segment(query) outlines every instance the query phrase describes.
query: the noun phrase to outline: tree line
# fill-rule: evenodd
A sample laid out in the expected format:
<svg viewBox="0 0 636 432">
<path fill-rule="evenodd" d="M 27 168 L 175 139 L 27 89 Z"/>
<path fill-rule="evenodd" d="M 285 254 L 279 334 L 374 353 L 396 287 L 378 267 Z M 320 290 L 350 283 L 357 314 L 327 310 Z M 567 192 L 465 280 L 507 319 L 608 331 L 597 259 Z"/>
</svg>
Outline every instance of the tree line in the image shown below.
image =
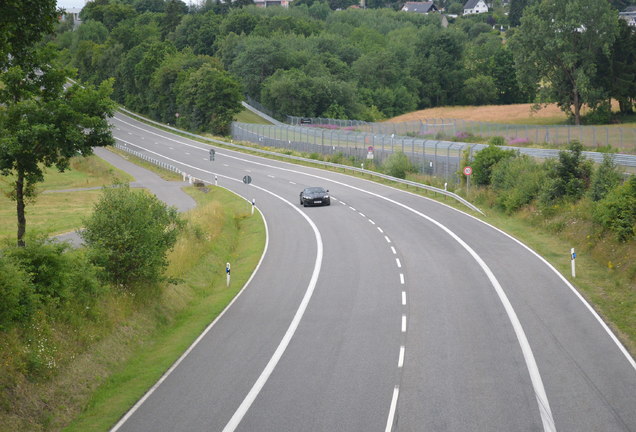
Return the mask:
<svg viewBox="0 0 636 432">
<path fill-rule="evenodd" d="M 519 26 L 508 28 L 513 19 L 498 9 L 489 14 L 455 18 L 444 28 L 441 14 L 426 15 L 400 12 L 377 3 L 376 8 L 333 10 L 334 3 L 298 0 L 289 7 L 256 8 L 243 2 L 219 3 L 208 1 L 190 8 L 178 0 L 93 0 L 82 11 L 83 24 L 75 31 L 61 32 L 56 39 L 66 61 L 76 67 L 81 80 L 95 84 L 113 76 L 115 80 L 114 98 L 130 108 L 160 120 L 195 130 L 225 131 L 245 93 L 276 113 L 293 115 L 380 120 L 418 109 L 437 106 L 556 102 L 579 124 L 583 105 L 592 108 L 591 121 L 610 121 L 609 100 L 619 100 L 622 113 L 631 113 L 636 97 L 636 33 L 619 16 L 610 3 L 587 0 L 513 2 L 510 13 L 517 11 Z"/>
</svg>

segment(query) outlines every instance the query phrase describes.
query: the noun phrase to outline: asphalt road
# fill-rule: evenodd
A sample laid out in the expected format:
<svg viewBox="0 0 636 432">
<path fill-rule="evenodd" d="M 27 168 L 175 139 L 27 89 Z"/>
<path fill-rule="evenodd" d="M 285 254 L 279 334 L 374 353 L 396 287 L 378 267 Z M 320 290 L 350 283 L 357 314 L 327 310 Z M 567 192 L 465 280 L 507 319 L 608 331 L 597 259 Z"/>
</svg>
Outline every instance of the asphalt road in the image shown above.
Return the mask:
<svg viewBox="0 0 636 432">
<path fill-rule="evenodd" d="M 207 182 L 228 188 L 248 200 L 254 199 L 268 226 L 268 246 L 263 260 L 247 288 L 180 361 L 112 430 L 124 431 L 636 431 L 636 363 L 571 286 L 537 255 L 510 237 L 468 215 L 428 199 L 363 180 L 216 148 L 216 161 L 207 159 L 210 146 L 160 131 L 118 114 L 114 121 L 116 139 Z M 331 190 L 332 206 L 304 208 L 297 203 L 299 191 L 315 184 Z M 249 174 L 254 182 L 246 186 L 240 179 Z"/>
</svg>

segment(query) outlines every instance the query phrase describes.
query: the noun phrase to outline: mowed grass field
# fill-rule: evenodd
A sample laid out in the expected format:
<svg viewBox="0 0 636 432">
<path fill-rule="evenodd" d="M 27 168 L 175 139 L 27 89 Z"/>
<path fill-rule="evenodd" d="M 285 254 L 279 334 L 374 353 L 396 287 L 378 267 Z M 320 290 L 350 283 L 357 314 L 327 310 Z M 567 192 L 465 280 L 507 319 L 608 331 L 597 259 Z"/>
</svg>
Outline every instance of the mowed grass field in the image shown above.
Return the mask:
<svg viewBox="0 0 636 432">
<path fill-rule="evenodd" d="M 100 188 L 111 184 L 115 181 L 129 182 L 134 180 L 130 175 L 114 168 L 96 156 L 74 158 L 71 162 L 70 169 L 62 173 L 53 167 L 45 170 L 44 182 L 36 184 L 36 188 L 38 192 L 37 196 L 27 202 L 26 211 L 27 233 L 41 233 L 49 235 L 53 235 L 71 231 L 81 226 L 81 221 L 92 212 L 93 205 L 101 194 Z M 0 239 L 15 237 L 17 233 L 17 215 L 16 202 L 8 197 L 12 189 L 13 177 L 8 176 L 0 178 Z"/>
</svg>

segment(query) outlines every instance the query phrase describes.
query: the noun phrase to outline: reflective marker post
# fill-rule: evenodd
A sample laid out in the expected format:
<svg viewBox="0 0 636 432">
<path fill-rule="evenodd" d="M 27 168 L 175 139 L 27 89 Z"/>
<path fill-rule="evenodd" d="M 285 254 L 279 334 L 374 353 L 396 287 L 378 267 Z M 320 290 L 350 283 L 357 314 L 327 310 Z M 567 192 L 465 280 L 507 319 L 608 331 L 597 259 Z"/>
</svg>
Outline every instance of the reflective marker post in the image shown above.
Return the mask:
<svg viewBox="0 0 636 432">
<path fill-rule="evenodd" d="M 215 186 L 218 186 L 218 178 L 216 174 L 215 177 Z"/>
<path fill-rule="evenodd" d="M 571 248 L 571 270 L 572 276 L 574 279 L 576 275 L 575 264 L 576 255 L 575 250 L 574 248 Z"/>
<path fill-rule="evenodd" d="M 230 264 L 228 261 L 226 264 L 226 286 L 229 287 L 230 283 Z"/>
<path fill-rule="evenodd" d="M 252 199 L 251 215 L 255 214 L 254 213 L 255 203 L 255 199 Z"/>
</svg>

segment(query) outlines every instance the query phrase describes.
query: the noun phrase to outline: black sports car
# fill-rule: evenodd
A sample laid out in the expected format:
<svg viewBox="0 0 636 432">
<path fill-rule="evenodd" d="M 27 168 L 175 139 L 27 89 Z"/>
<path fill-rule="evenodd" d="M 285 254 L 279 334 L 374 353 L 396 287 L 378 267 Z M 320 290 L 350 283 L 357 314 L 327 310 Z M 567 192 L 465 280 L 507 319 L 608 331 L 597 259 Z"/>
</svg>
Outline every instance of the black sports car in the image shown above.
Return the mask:
<svg viewBox="0 0 636 432">
<path fill-rule="evenodd" d="M 310 187 L 304 189 L 300 194 L 300 204 L 306 207 L 314 205 L 330 205 L 330 197 L 328 191 L 321 187 Z"/>
</svg>

